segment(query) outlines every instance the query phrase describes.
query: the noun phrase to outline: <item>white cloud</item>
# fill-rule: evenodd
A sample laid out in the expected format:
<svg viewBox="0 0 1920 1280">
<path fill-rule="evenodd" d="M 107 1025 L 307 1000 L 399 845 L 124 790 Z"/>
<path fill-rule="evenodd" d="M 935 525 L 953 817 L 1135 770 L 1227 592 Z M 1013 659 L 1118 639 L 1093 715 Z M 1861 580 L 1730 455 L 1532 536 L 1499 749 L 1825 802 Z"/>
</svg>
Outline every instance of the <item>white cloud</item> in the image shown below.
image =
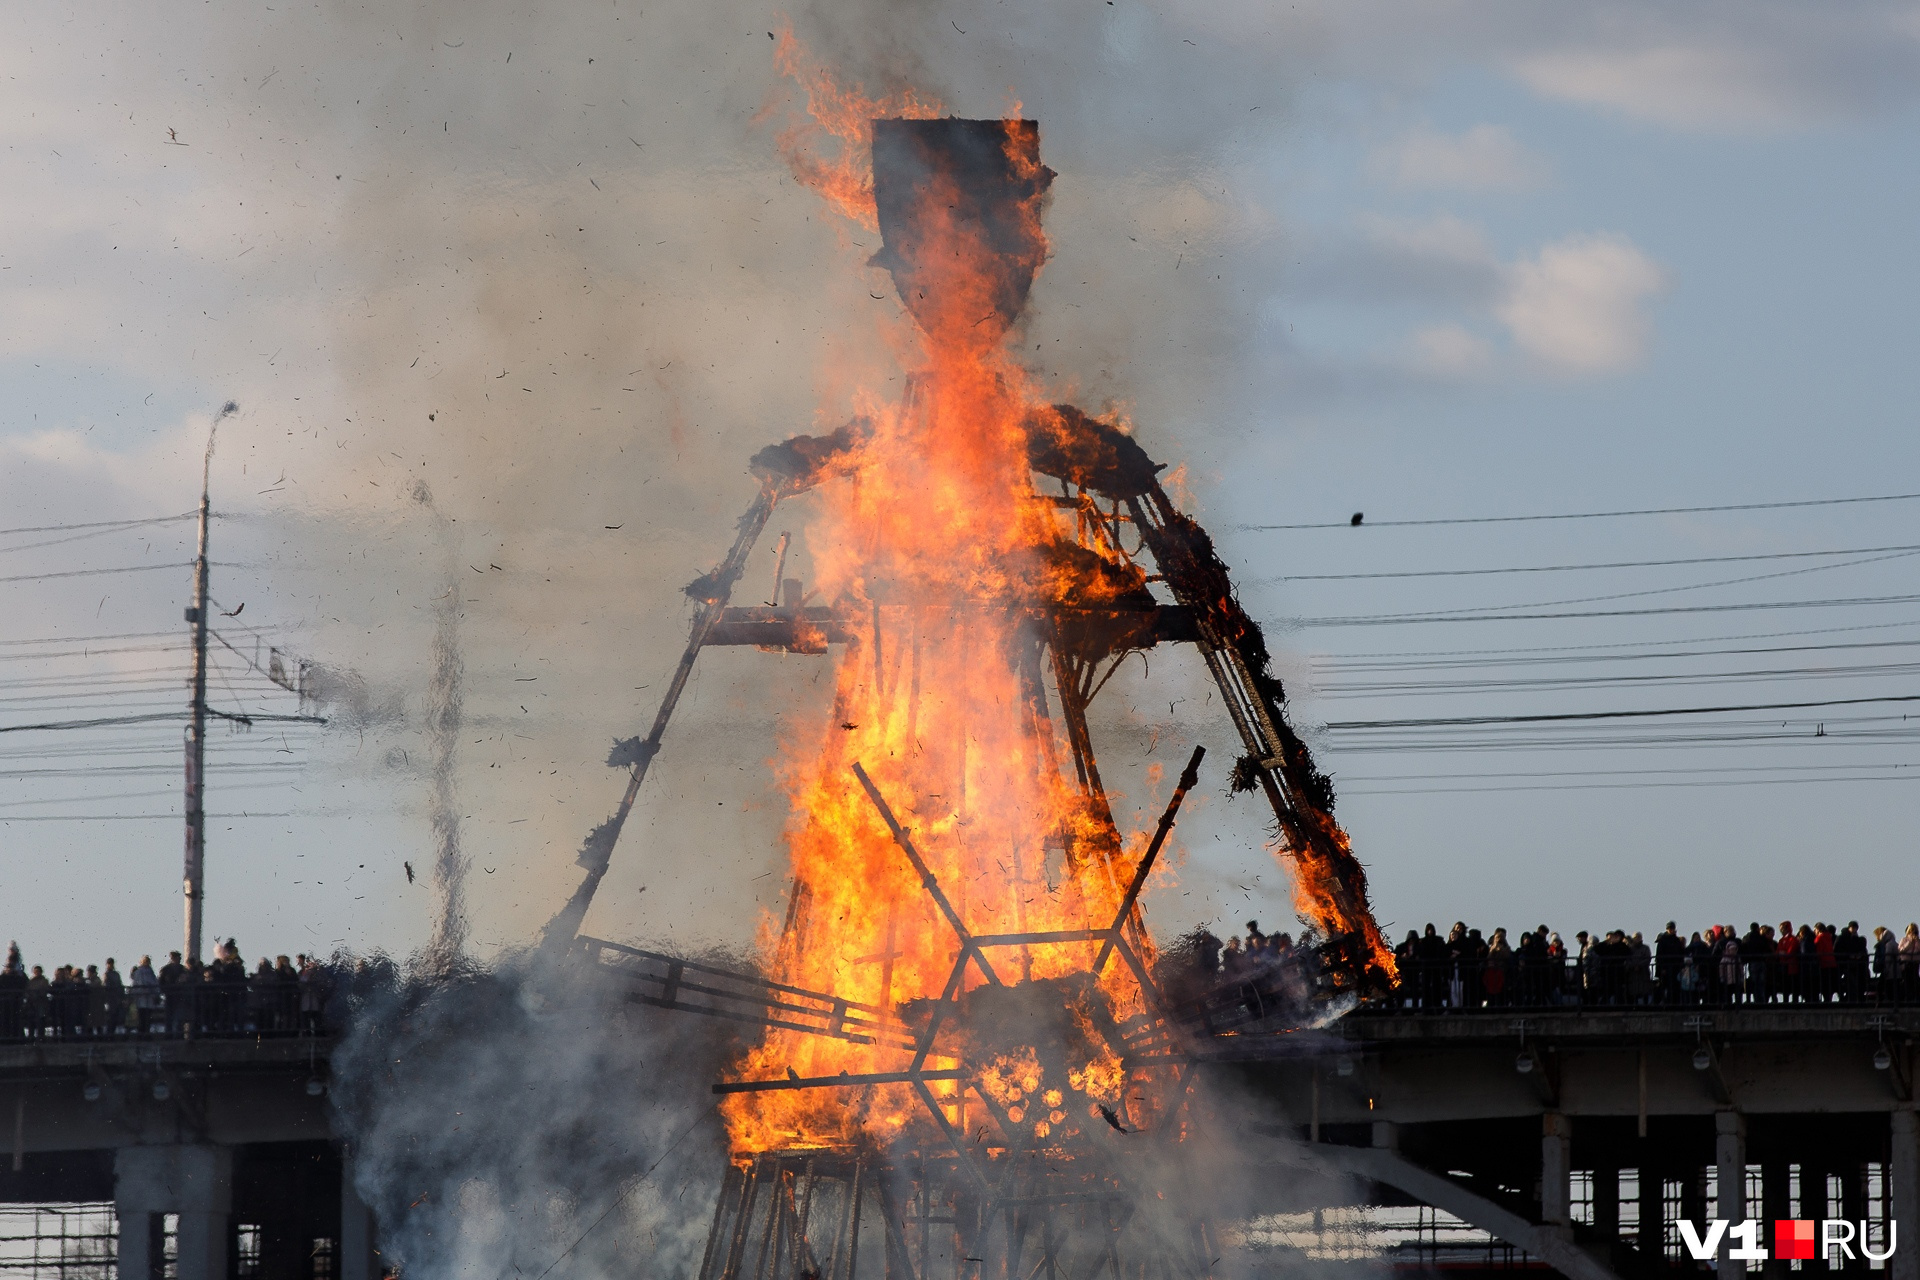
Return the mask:
<svg viewBox="0 0 1920 1280">
<path fill-rule="evenodd" d="M 1644 351 L 1649 325 L 1643 304 L 1668 283 L 1664 269 L 1622 236 L 1574 235 L 1542 248 L 1536 256 L 1508 267 L 1506 293 L 1496 308 L 1496 315 L 1507 326 L 1516 345 L 1550 368 L 1570 374 L 1597 374 L 1618 371 L 1636 363 Z"/>
<path fill-rule="evenodd" d="M 1412 362 L 1420 371 L 1443 378 L 1460 378 L 1478 376 L 1488 371 L 1493 366 L 1494 350 L 1488 341 L 1458 324 L 1443 324 L 1418 330 L 1412 337 Z"/>
<path fill-rule="evenodd" d="M 1448 134 L 1423 126 L 1395 142 L 1375 150 L 1371 162 L 1376 173 L 1389 182 L 1407 188 L 1522 189 L 1539 185 L 1547 178 L 1546 162 L 1523 146 L 1504 125 L 1479 124 L 1461 134 Z"/>
<path fill-rule="evenodd" d="M 1774 60 L 1754 50 L 1707 44 L 1659 44 L 1631 49 L 1586 48 L 1536 53 L 1516 59 L 1513 69 L 1522 81 L 1542 96 L 1612 109 L 1639 119 L 1686 128 L 1726 129 L 1787 127 L 1825 112 Z"/>
</svg>

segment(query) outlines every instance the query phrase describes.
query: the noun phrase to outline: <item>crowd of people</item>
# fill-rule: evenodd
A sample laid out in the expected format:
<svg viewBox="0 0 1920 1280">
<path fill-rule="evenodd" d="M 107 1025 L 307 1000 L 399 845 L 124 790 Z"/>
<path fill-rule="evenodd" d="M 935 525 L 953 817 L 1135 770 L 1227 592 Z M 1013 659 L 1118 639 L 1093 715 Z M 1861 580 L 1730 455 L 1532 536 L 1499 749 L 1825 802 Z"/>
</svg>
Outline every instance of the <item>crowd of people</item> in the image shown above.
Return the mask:
<svg viewBox="0 0 1920 1280">
<path fill-rule="evenodd" d="M 1767 925 L 1752 921 L 1744 934 L 1730 924 L 1682 935 L 1671 920 L 1650 942 L 1637 931 L 1577 932 L 1572 947 L 1543 925 L 1512 940 L 1503 927 L 1486 936 L 1458 921 L 1443 937 L 1430 922 L 1422 932 L 1410 931 L 1395 951 L 1397 1007 L 1433 1011 L 1571 1005 L 1741 1005 L 1906 1003 L 1920 1000 L 1920 925 L 1909 923 L 1900 935 L 1883 926 L 1863 934 L 1858 922 Z"/>
<path fill-rule="evenodd" d="M 213 961 L 207 964 L 176 951 L 158 968 L 145 954 L 124 975 L 111 956 L 101 965 L 60 965 L 49 975 L 41 965 L 26 966 L 17 943 L 11 944 L 0 977 L 0 1039 L 73 1039 L 130 1036 L 267 1035 L 317 1034 L 331 986 L 331 971 L 312 955 L 262 957 L 250 974 L 234 938 L 217 945 Z"/>
</svg>

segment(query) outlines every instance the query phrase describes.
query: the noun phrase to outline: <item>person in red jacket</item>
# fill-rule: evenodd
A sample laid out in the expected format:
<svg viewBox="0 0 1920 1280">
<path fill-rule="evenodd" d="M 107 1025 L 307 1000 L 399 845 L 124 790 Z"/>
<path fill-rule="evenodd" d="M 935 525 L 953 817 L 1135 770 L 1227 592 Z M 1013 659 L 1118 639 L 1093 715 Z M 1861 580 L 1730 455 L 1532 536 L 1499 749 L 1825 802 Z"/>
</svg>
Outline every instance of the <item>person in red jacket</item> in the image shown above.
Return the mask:
<svg viewBox="0 0 1920 1280">
<path fill-rule="evenodd" d="M 1817 926 L 1815 941 L 1818 955 L 1820 992 L 1822 1001 L 1833 1001 L 1837 992 L 1837 961 L 1835 953 L 1835 935 L 1833 927 L 1823 922 Z"/>
</svg>

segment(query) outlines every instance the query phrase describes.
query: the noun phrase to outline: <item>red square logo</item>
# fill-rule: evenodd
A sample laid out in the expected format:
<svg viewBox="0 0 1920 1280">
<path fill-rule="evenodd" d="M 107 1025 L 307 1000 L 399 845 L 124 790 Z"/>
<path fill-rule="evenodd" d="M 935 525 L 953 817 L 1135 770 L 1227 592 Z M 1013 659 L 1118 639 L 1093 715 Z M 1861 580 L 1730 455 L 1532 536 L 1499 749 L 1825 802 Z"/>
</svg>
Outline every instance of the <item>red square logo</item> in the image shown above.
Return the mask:
<svg viewBox="0 0 1920 1280">
<path fill-rule="evenodd" d="M 1816 1256 L 1816 1239 L 1815 1222 L 1811 1220 L 1776 1220 L 1774 1258 L 1778 1260 L 1814 1260 Z"/>
</svg>

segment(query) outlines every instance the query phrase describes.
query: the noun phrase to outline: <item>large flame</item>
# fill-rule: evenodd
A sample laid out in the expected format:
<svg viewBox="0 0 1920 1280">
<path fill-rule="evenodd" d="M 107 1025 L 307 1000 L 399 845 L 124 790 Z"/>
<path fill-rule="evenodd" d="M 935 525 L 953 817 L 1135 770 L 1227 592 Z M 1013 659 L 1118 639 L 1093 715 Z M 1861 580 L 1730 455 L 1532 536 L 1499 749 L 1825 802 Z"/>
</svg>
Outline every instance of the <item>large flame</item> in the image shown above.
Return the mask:
<svg viewBox="0 0 1920 1280">
<path fill-rule="evenodd" d="M 763 939 L 778 980 L 890 1009 L 941 995 L 956 962 L 956 938 L 851 770 L 857 761 L 869 772 L 968 928 L 978 934 L 1109 927 L 1124 896 L 1120 845 L 1103 802 L 1088 797 L 1066 771 L 1042 673 L 1043 635 L 1033 622 L 1051 602 L 1096 603 L 1105 582 L 1142 580 L 1130 565 L 1090 576 L 1061 548 L 1069 539 L 1053 503 L 1033 491 L 1025 423 L 1044 403 L 1006 344 L 1009 292 L 1023 296 L 1046 248 L 1039 221 L 1044 180 L 1002 212 L 1017 224 L 989 227 L 969 215 L 958 175 L 929 172 L 890 264 L 920 328 L 902 357 L 912 372 L 903 399 L 862 405 L 874 428 L 857 469 L 820 489 L 821 512 L 809 531 L 820 599 L 835 601 L 853 636 L 838 664 L 831 724 L 790 744 L 779 767 L 794 810 L 788 838 L 796 889 L 786 928 Z M 891 1139 L 926 1113 L 906 1085 L 734 1094 L 725 1108 L 736 1150 Z M 776 1028 L 750 1056 L 741 1074 L 772 1078 L 900 1069 L 904 1054 Z M 806 86 L 816 120 L 856 154 L 876 105 L 811 68 L 788 32 L 778 58 Z M 989 952 L 1004 982 L 1086 973 L 1094 947 L 1058 942 Z M 1095 1053 L 1069 1067 L 1076 1079 L 1038 1080 L 1038 1061 L 1020 1066 L 1024 1092 L 1078 1091 L 1072 1123 L 1085 1118 L 1087 1098 L 1118 1098 L 1117 1060 Z M 795 170 L 850 214 L 874 217 L 873 184 L 854 168 L 805 156 Z M 1007 169 L 1037 174 L 1037 130 L 1014 119 L 999 134 Z M 1139 992 L 1117 962 L 1100 981 L 1116 1009 L 1138 1009 Z M 1051 1127 L 1070 1112 L 1051 1104 L 1033 1122 Z M 888 106 L 926 106 L 910 94 Z M 969 968 L 965 989 L 985 981 Z M 948 1118 L 967 1123 L 957 1101 Z M 1008 253 L 1009 239 L 1032 252 Z"/>
</svg>

